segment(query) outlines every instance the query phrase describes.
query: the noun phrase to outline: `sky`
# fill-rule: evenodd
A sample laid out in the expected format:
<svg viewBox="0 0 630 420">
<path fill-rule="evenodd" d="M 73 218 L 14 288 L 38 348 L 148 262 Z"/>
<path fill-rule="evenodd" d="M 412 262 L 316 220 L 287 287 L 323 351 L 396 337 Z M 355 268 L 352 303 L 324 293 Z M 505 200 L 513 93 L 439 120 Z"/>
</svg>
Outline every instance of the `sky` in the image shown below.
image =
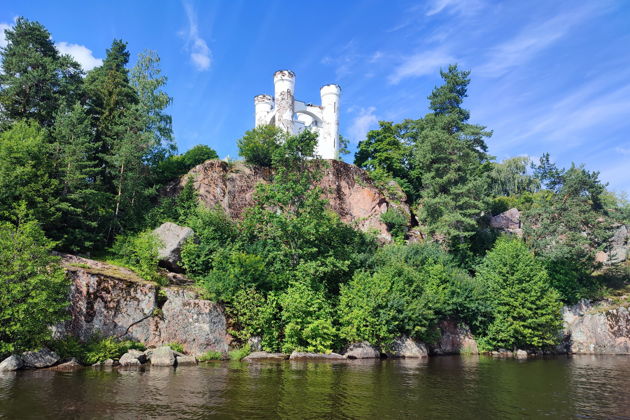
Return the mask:
<svg viewBox="0 0 630 420">
<path fill-rule="evenodd" d="M 368 0 L 303 2 L 230 0 L 136 1 L 80 1 L 0 0 L 0 30 L 9 27 L 17 16 L 39 21 L 49 30 L 60 52 L 72 54 L 85 70 L 98 66 L 114 38 L 126 40 L 133 59 L 145 49 L 155 50 L 161 58 L 161 68 L 168 78 L 167 91 L 174 99 L 170 111 L 180 153 L 198 144 L 210 145 L 222 157 L 237 158 L 236 140 L 254 125 L 254 95 L 273 94 L 273 72 L 288 68 L 296 73 L 296 99 L 319 104 L 319 87 L 333 82 L 342 86 L 340 132 L 351 141 L 351 154 L 343 158 L 351 163 L 357 143 L 381 121 L 400 121 L 406 118 L 418 118 L 427 113 L 427 97 L 440 81 L 439 70 L 454 62 L 472 74 L 465 106 L 471 111 L 471 122 L 487 126 L 494 134 L 488 141 L 489 151 L 498 161 L 523 154 L 535 159 L 547 151 L 558 165 L 565 167 L 574 162 L 600 172 L 600 177 L 613 191 L 630 193 L 630 0 L 512 1 L 471 0 L 385 1 Z M 1 34 L 0 46 L 6 42 Z"/>
</svg>

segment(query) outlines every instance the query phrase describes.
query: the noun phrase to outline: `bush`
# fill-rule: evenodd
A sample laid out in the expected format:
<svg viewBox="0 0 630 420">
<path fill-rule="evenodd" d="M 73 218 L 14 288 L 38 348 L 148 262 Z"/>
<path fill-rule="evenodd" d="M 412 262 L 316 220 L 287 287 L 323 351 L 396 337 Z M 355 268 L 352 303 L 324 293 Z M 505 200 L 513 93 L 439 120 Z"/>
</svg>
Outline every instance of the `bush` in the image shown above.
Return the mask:
<svg viewBox="0 0 630 420">
<path fill-rule="evenodd" d="M 241 348 L 232 350 L 228 353 L 229 357 L 229 359 L 235 361 L 239 361 L 251 353 L 251 349 L 248 343 Z"/>
<path fill-rule="evenodd" d="M 231 301 L 238 290 L 245 288 L 256 287 L 263 290 L 267 289 L 267 279 L 265 262 L 260 256 L 231 249 L 222 249 L 216 251 L 213 257 L 213 270 L 205 277 L 197 283 L 203 287 L 217 300 L 225 302 Z"/>
<path fill-rule="evenodd" d="M 160 241 L 152 231 L 148 230 L 137 234 L 129 236 L 118 236 L 111 250 L 116 257 L 116 261 L 131 267 L 144 279 L 161 283 L 163 279 L 158 270 L 158 250 L 161 245 Z"/>
<path fill-rule="evenodd" d="M 43 231 L 35 221 L 25 221 L 15 226 L 6 222 L 0 222 L 0 356 L 10 353 L 38 348 L 50 338 L 51 332 L 49 327 L 63 320 L 67 315 L 65 311 L 68 304 L 67 298 L 70 285 L 58 258 L 50 255 L 54 244 L 45 237 Z"/>
<path fill-rule="evenodd" d="M 556 344 L 559 331 L 562 325 L 560 296 L 549 284 L 548 274 L 541 262 L 537 260 L 522 241 L 514 238 L 500 238 L 493 249 L 487 254 L 478 270 L 478 277 L 486 285 L 491 303 L 493 317 L 483 341 L 491 348 L 506 348 L 510 349 L 540 347 Z"/>
<path fill-rule="evenodd" d="M 225 359 L 225 355 L 223 353 L 215 351 L 208 351 L 202 355 L 197 358 L 199 362 L 205 362 L 215 360 L 221 360 Z"/>
<path fill-rule="evenodd" d="M 400 210 L 396 208 L 388 208 L 385 212 L 381 214 L 380 218 L 383 223 L 385 223 L 388 229 L 391 233 L 393 238 L 398 242 L 403 242 L 408 227 L 409 221 L 409 217 Z"/>
<path fill-rule="evenodd" d="M 108 359 L 118 360 L 124 354 L 132 349 L 143 351 L 147 348 L 143 344 L 129 340 L 123 341 L 118 341 L 112 337 L 104 338 L 98 336 L 94 336 L 84 343 L 73 337 L 68 337 L 61 340 L 56 340 L 50 343 L 50 347 L 62 358 L 76 357 L 82 364 L 89 365 L 102 362 Z"/>
<path fill-rule="evenodd" d="M 185 174 L 194 167 L 210 159 L 217 159 L 218 156 L 215 150 L 205 145 L 197 145 L 181 155 L 177 155 L 171 156 L 160 162 L 156 170 L 156 174 L 158 183 L 165 183 L 171 180 L 173 180 Z"/>
<path fill-rule="evenodd" d="M 242 139 L 238 140 L 239 155 L 245 159 L 245 161 L 251 164 L 266 167 L 271 167 L 273 162 L 273 155 L 279 149 L 286 137 L 285 133 L 280 129 L 272 125 L 265 125 L 253 129 L 246 132 Z"/>
<path fill-rule="evenodd" d="M 168 345 L 170 348 L 172 350 L 179 353 L 184 353 L 184 348 L 182 344 L 181 343 L 173 342 L 174 343 L 169 343 Z"/>
<path fill-rule="evenodd" d="M 337 331 L 333 324 L 332 309 L 322 293 L 313 290 L 303 283 L 293 283 L 280 297 L 280 302 L 282 309 L 281 317 L 284 325 L 284 341 L 282 345 L 282 351 L 288 353 L 295 351 L 302 351 L 323 353 L 332 351 L 337 338 Z"/>
<path fill-rule="evenodd" d="M 283 327 L 280 317 L 281 308 L 276 293 L 269 293 L 266 298 L 262 293 L 253 289 L 241 289 L 235 295 L 233 300 L 227 310 L 231 320 L 230 334 L 236 338 L 242 343 L 246 343 L 251 338 L 255 336 L 261 337 L 261 346 L 263 350 L 273 352 L 281 351 L 281 344 Z"/>
</svg>

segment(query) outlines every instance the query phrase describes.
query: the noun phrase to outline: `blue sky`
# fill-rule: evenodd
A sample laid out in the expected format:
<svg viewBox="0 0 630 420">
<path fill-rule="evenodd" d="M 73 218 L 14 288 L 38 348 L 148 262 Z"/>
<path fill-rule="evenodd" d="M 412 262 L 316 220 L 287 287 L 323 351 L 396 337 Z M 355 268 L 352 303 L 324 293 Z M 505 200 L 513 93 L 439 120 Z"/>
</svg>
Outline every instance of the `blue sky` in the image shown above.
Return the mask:
<svg viewBox="0 0 630 420">
<path fill-rule="evenodd" d="M 60 49 L 75 56 L 86 69 L 97 65 L 114 37 L 126 40 L 133 57 L 146 48 L 158 51 L 163 70 L 169 79 L 167 91 L 175 99 L 171 109 L 175 133 L 180 152 L 202 142 L 216 149 L 220 156 L 237 157 L 236 140 L 253 125 L 253 95 L 273 92 L 273 71 L 290 68 L 297 73 L 296 98 L 309 102 L 319 102 L 319 87 L 336 82 L 342 87 L 341 133 L 353 140 L 352 149 L 379 120 L 399 120 L 418 117 L 427 112 L 427 97 L 439 80 L 439 68 L 455 62 L 472 71 L 467 106 L 471 111 L 471 121 L 488 126 L 495 133 L 489 141 L 490 152 L 499 160 L 516 155 L 538 156 L 547 151 L 562 166 L 583 162 L 590 169 L 599 171 L 612 190 L 630 192 L 630 0 L 542 1 L 435 0 L 420 2 L 398 1 L 319 1 L 314 3 L 269 1 L 71 1 L 1 0 L 0 28 L 5 29 L 17 15 L 42 22 L 51 32 Z"/>
</svg>

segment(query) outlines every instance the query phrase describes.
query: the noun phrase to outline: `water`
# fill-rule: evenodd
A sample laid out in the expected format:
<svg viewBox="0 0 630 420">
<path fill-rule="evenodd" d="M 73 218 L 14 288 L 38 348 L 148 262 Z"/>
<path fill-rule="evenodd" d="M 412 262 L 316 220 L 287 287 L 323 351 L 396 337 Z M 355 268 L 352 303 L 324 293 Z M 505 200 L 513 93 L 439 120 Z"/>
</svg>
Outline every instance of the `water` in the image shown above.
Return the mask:
<svg viewBox="0 0 630 420">
<path fill-rule="evenodd" d="M 477 419 L 534 418 L 630 418 L 630 356 L 580 356 L 518 361 L 469 356 L 465 357 L 438 357 L 422 360 L 360 361 L 338 363 L 296 363 L 292 362 L 253 364 L 218 362 L 192 367 L 133 370 L 103 370 L 90 368 L 74 372 L 33 371 L 0 374 L 0 418 L 14 419 L 39 418 L 269 418 L 314 419 L 327 418 L 372 419 L 434 418 Z"/>
</svg>

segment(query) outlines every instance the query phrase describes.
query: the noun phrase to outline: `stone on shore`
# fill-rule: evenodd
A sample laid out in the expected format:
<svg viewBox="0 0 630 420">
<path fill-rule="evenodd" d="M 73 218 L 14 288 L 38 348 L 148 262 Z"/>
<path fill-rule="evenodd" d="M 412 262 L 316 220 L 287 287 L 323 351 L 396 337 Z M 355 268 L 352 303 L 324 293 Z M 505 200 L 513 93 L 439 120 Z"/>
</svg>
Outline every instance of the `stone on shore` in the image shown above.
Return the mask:
<svg viewBox="0 0 630 420">
<path fill-rule="evenodd" d="M 345 357 L 339 354 L 335 353 L 321 353 L 299 352 L 295 351 L 290 354 L 289 360 L 311 360 L 315 361 L 320 360 L 324 361 L 345 360 Z"/>
<path fill-rule="evenodd" d="M 59 362 L 60 358 L 56 353 L 46 348 L 43 348 L 37 351 L 29 351 L 21 354 L 25 367 L 34 368 L 44 368 L 52 366 Z"/>
<path fill-rule="evenodd" d="M 288 355 L 281 353 L 271 353 L 263 351 L 257 351 L 249 354 L 249 355 L 242 359 L 242 361 L 247 362 L 270 361 L 282 361 L 287 359 Z"/>
<path fill-rule="evenodd" d="M 193 356 L 185 355 L 181 355 L 183 356 L 177 356 L 176 360 L 177 362 L 177 366 L 196 365 L 197 363 L 197 359 Z"/>
<path fill-rule="evenodd" d="M 409 337 L 403 336 L 396 339 L 392 342 L 391 350 L 386 354 L 390 357 L 401 358 L 421 358 L 428 357 L 428 350 L 425 344 Z"/>
<path fill-rule="evenodd" d="M 51 368 L 52 370 L 61 371 L 70 371 L 78 369 L 83 368 L 83 365 L 74 357 L 69 360 L 62 363 Z"/>
<path fill-rule="evenodd" d="M 176 355 L 174 351 L 168 346 L 162 346 L 154 349 L 151 355 L 151 366 L 174 366 L 176 363 Z"/>
<path fill-rule="evenodd" d="M 129 366 L 139 366 L 146 362 L 146 356 L 142 351 L 131 349 L 121 357 L 119 361 L 120 366 L 124 367 Z"/>
<path fill-rule="evenodd" d="M 344 355 L 347 359 L 361 359 L 380 358 L 380 353 L 377 349 L 367 342 L 362 342 L 358 343 L 354 343 L 349 346 Z"/>
<path fill-rule="evenodd" d="M 21 369 L 24 365 L 22 358 L 18 355 L 12 355 L 0 362 L 0 372 L 5 371 L 15 371 Z"/>
<path fill-rule="evenodd" d="M 524 359 L 528 358 L 528 354 L 527 351 L 520 349 L 515 352 L 515 357 L 519 359 Z"/>
</svg>

